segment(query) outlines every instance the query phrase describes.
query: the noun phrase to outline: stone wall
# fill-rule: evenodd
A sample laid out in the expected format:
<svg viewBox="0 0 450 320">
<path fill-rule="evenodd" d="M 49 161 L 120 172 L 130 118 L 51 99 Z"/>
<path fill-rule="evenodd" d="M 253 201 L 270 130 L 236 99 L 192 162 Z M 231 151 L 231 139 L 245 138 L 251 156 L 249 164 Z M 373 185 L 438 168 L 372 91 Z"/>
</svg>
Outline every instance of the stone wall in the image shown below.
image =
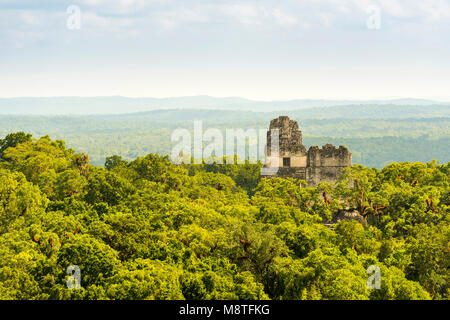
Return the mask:
<svg viewBox="0 0 450 320">
<path fill-rule="evenodd" d="M 313 146 L 308 150 L 307 155 L 307 166 L 314 167 L 345 167 L 351 165 L 351 154 L 346 146 L 342 146 L 336 147 L 330 144 L 327 144 L 320 149 L 318 146 Z"/>
<path fill-rule="evenodd" d="M 342 172 L 345 168 L 351 166 L 351 154 L 346 146 L 341 146 L 338 148 L 330 144 L 326 144 L 322 149 L 316 146 L 312 146 L 308 151 L 307 157 L 306 180 L 308 184 L 314 186 L 321 182 L 321 181 L 334 182 L 338 179 Z"/>
</svg>

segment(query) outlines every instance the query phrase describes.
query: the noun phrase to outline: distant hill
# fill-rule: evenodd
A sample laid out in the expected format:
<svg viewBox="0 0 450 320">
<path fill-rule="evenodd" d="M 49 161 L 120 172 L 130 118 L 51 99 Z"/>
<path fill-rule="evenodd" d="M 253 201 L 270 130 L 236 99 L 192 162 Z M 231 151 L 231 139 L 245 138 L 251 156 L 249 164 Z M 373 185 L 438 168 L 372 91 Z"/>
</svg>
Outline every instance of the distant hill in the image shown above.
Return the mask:
<svg viewBox="0 0 450 320">
<path fill-rule="evenodd" d="M 121 114 L 150 111 L 160 109 L 222 109 L 227 110 L 268 112 L 282 110 L 295 110 L 313 108 L 321 108 L 333 106 L 365 106 L 380 105 L 413 106 L 417 107 L 450 105 L 450 103 L 446 103 L 429 100 L 417 99 L 373 100 L 314 100 L 310 99 L 282 101 L 257 101 L 236 97 L 219 98 L 207 96 L 175 97 L 171 98 L 132 98 L 117 96 L 109 97 L 40 97 L 18 98 L 0 98 L 0 114 L 41 115 L 82 115 L 105 114 Z"/>
<path fill-rule="evenodd" d="M 240 121 L 268 121 L 281 115 L 288 115 L 299 121 L 306 119 L 398 119 L 425 118 L 445 118 L 450 117 L 450 104 L 446 105 L 433 105 L 421 106 L 399 105 L 385 104 L 387 105 L 348 105 L 325 107 L 316 107 L 292 110 L 286 109 L 281 109 L 276 111 L 260 112 L 241 110 L 240 111 L 219 109 L 215 110 L 193 109 L 174 109 L 168 110 L 164 109 L 142 112 L 122 114 L 99 115 L 93 116 L 107 120 L 136 120 L 169 121 L 211 120 L 215 122 Z"/>
</svg>

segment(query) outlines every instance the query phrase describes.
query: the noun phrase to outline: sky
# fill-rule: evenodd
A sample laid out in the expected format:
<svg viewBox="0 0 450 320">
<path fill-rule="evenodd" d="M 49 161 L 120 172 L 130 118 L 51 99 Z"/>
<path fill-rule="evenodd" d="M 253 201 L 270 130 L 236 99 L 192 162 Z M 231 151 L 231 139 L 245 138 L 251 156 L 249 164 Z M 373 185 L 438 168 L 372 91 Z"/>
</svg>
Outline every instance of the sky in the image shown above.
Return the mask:
<svg viewBox="0 0 450 320">
<path fill-rule="evenodd" d="M 450 102 L 450 0 L 210 0 L 0 0 L 0 97 L 77 96 L 95 96 L 164 97 L 203 95 L 222 97 L 236 96 L 258 100 L 321 99 L 365 99 L 422 98 Z"/>
</svg>

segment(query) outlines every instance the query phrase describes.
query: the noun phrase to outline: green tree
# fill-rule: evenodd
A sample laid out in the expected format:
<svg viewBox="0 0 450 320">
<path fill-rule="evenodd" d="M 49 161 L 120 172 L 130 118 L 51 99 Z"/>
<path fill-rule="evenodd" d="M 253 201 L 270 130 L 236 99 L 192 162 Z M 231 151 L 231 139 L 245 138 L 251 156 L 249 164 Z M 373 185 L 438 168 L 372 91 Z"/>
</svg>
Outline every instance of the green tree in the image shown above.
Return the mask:
<svg viewBox="0 0 450 320">
<path fill-rule="evenodd" d="M 4 139 L 0 139 L 0 158 L 1 160 L 4 156 L 4 152 L 7 148 L 11 147 L 13 148 L 22 143 L 28 142 L 30 141 L 32 136 L 31 134 L 27 134 L 23 132 L 17 132 L 15 133 L 11 133 L 7 135 Z"/>
</svg>

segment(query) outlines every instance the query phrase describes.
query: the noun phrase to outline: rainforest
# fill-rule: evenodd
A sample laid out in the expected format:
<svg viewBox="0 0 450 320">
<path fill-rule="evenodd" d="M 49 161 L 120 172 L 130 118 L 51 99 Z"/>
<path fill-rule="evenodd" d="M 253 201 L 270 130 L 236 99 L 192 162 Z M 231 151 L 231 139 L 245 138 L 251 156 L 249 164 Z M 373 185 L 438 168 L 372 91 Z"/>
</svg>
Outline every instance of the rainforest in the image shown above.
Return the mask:
<svg viewBox="0 0 450 320">
<path fill-rule="evenodd" d="M 313 188 L 290 178 L 260 178 L 261 164 L 240 163 L 176 165 L 166 156 L 151 153 L 131 160 L 115 155 L 107 157 L 104 166 L 92 165 L 88 154 L 75 152 L 62 141 L 43 136 L 35 138 L 25 132 L 13 132 L 0 139 L 0 299 L 71 299 L 108 299 L 203 300 L 208 299 L 271 300 L 448 300 L 450 296 L 450 206 L 449 164 L 435 160 L 427 162 L 394 162 L 379 169 L 356 164 L 347 168 L 335 184 L 324 182 Z M 368 285 L 369 271 L 374 265 L 380 272 L 380 286 L 376 289 Z M 79 270 L 78 287 L 68 286 L 74 267 Z"/>
</svg>

